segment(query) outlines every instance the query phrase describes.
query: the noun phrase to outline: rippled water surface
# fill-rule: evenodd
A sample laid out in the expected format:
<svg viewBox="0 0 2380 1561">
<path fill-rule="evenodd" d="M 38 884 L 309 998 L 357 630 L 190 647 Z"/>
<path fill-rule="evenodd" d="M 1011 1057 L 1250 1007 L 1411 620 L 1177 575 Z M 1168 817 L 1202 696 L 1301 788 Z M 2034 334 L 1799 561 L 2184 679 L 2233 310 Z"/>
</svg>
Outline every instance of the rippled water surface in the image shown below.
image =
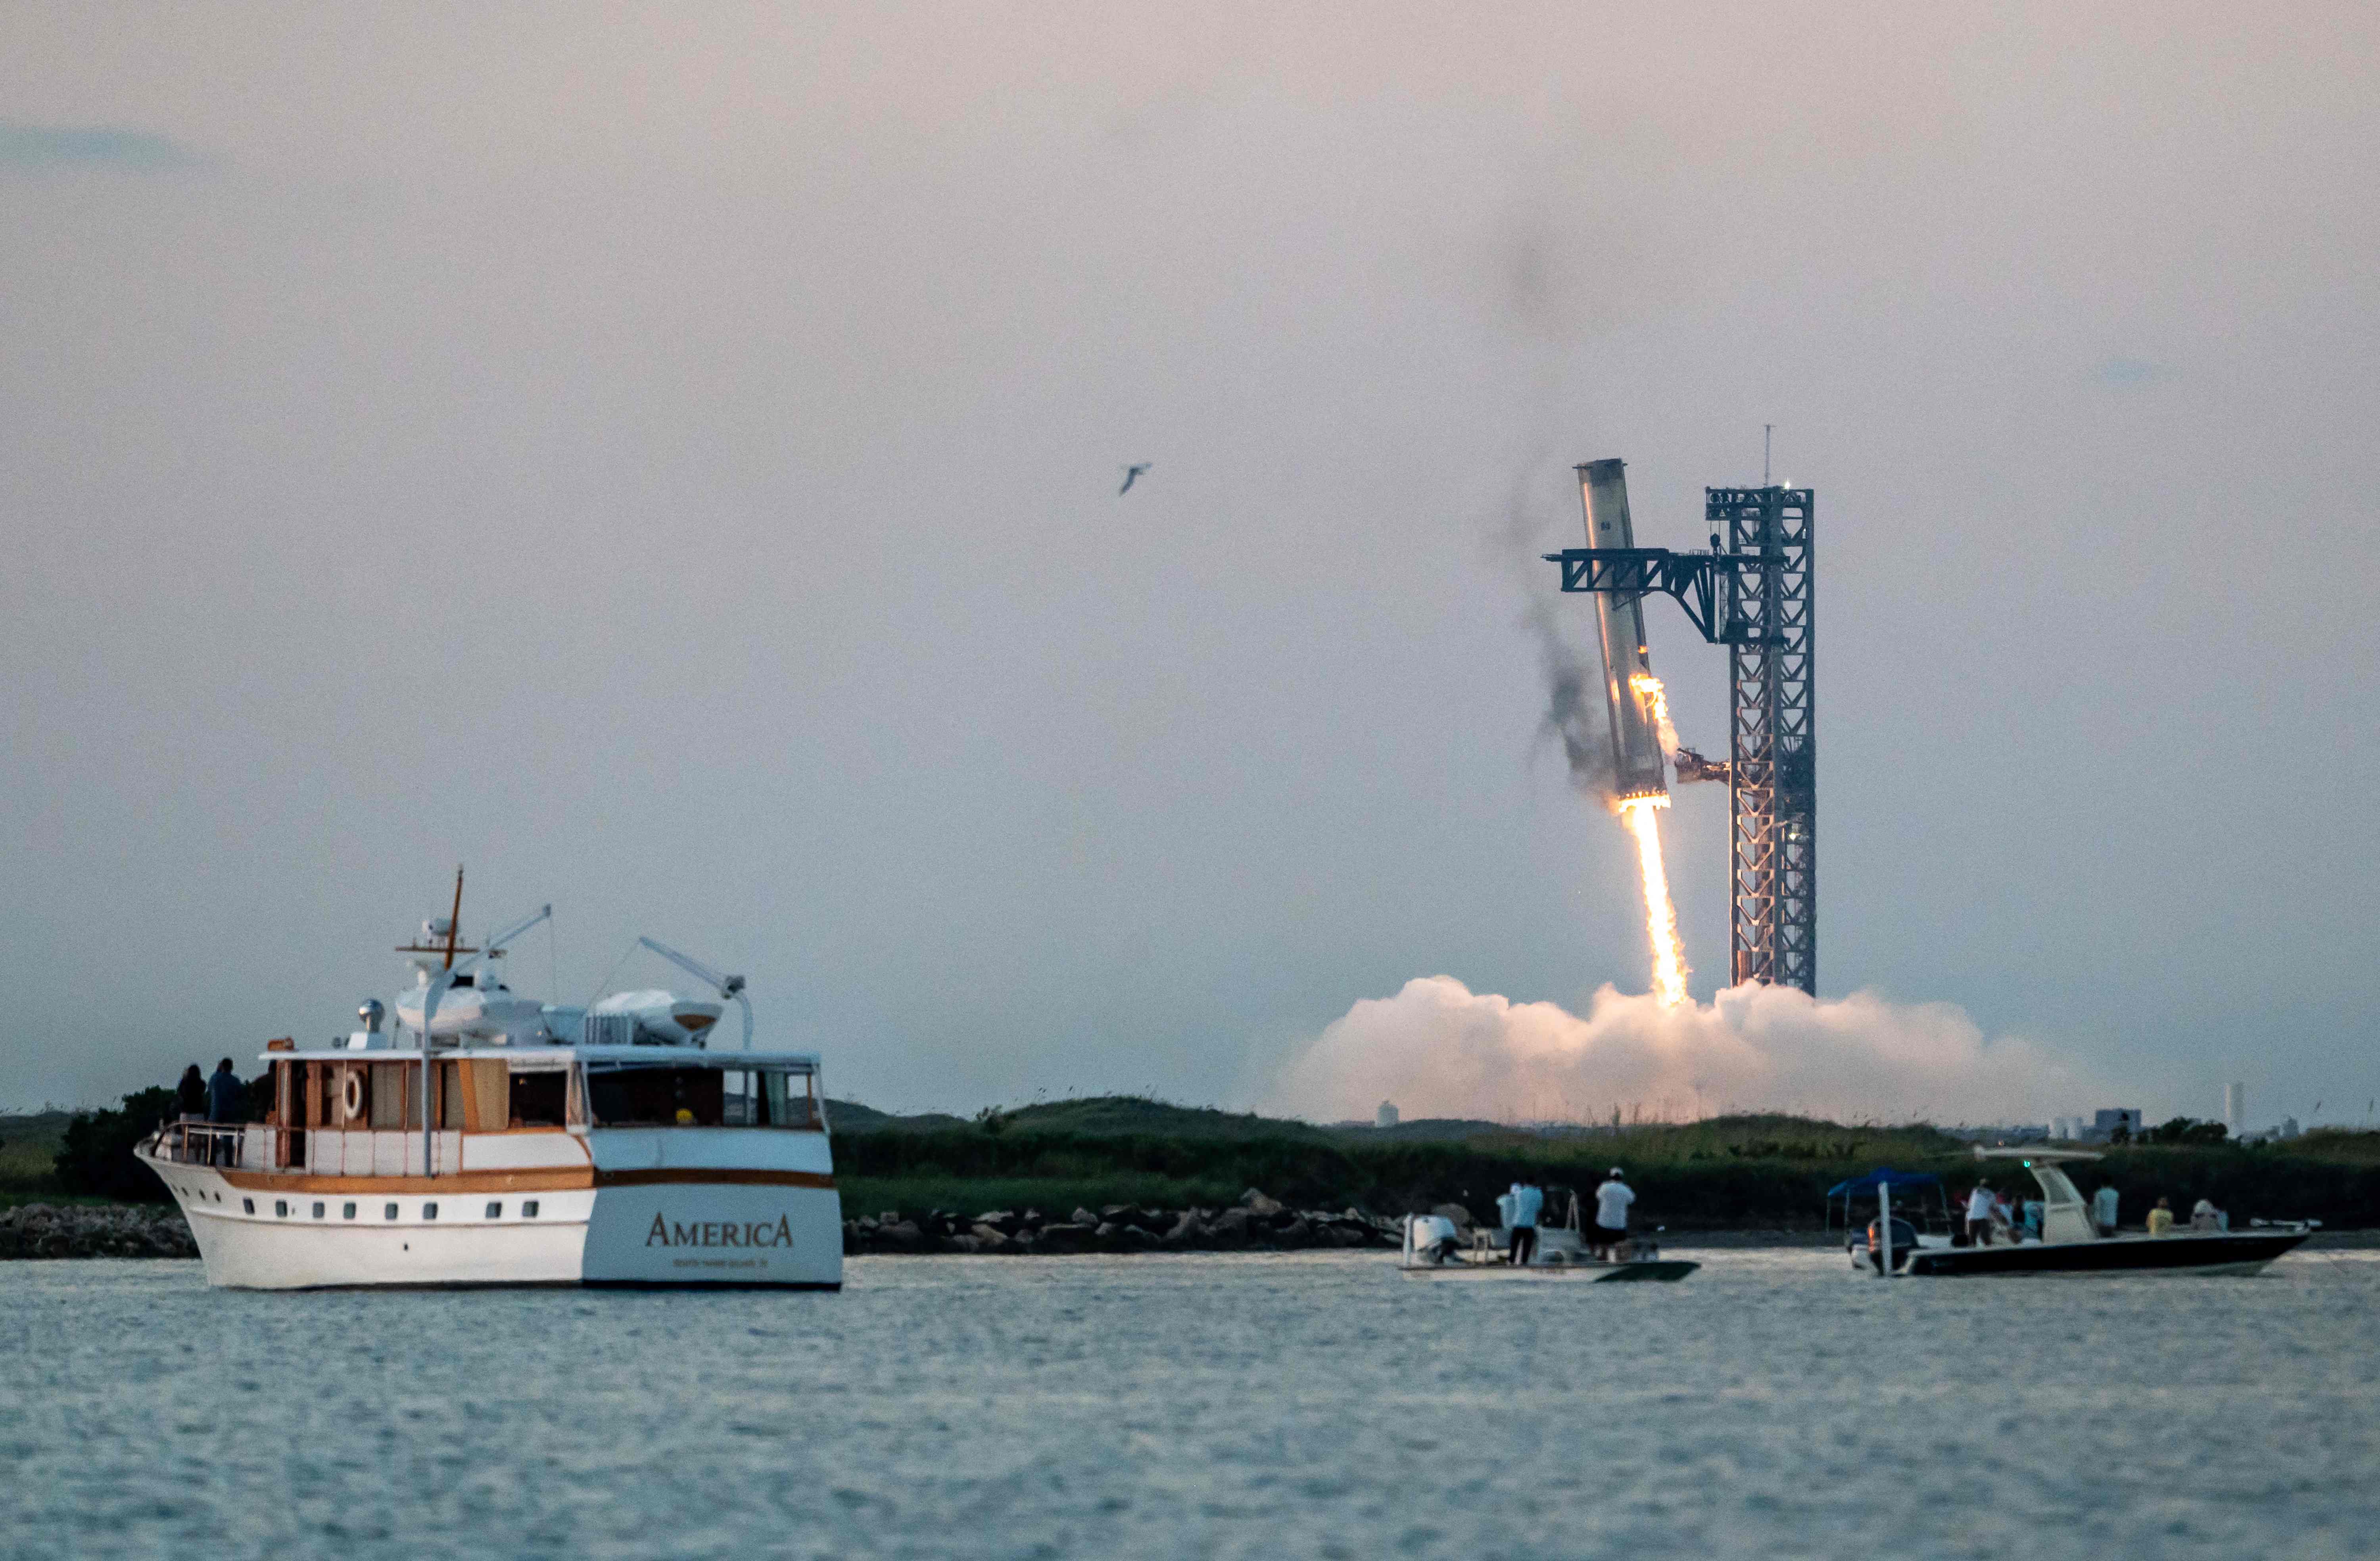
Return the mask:
<svg viewBox="0 0 2380 1561">
<path fill-rule="evenodd" d="M 264 1295 L 208 1291 L 194 1262 L 0 1264 L 0 1555 L 1187 1556 L 1585 1555 L 1651 1549 L 1735 1555 L 2275 1556 L 2380 1554 L 2380 1265 L 2368 1254 L 2296 1255 L 2258 1279 L 2124 1278 L 1860 1284 L 1834 1253 L 1706 1252 L 1703 1271 L 1680 1286 L 1407 1282 L 1369 1255 L 852 1261 L 843 1295 L 551 1292 Z"/>
</svg>

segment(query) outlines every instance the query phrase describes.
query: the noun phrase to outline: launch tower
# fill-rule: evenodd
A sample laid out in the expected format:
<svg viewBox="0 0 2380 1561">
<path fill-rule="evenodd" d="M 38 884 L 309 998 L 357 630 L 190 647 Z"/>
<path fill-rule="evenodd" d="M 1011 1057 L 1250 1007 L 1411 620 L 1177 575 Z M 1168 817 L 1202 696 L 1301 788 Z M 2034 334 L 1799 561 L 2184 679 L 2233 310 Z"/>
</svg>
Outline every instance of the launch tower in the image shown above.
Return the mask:
<svg viewBox="0 0 2380 1561">
<path fill-rule="evenodd" d="M 1710 551 L 1689 553 L 1631 546 L 1574 548 L 1545 556 L 1561 567 L 1561 590 L 1616 597 L 1633 606 L 1650 592 L 1671 594 L 1706 640 L 1730 647 L 1730 757 L 1725 766 L 1730 799 L 1731 981 L 1784 983 L 1815 994 L 1816 897 L 1813 646 L 1812 490 L 1767 486 L 1706 489 Z M 1600 462 L 1578 469 L 1584 484 L 1594 469 L 1620 465 Z M 1694 761 L 1706 776 L 1720 766 Z"/>
</svg>

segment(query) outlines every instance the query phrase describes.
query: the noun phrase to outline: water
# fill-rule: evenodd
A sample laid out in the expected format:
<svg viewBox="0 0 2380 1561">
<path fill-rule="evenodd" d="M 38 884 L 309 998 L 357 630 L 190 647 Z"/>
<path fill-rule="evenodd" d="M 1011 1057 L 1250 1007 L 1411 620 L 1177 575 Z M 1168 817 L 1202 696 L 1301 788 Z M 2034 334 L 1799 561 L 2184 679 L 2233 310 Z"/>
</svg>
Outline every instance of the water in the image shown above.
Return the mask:
<svg viewBox="0 0 2380 1561">
<path fill-rule="evenodd" d="M 90 1262 L 0 1265 L 0 1555 L 1191 1556 L 1585 1555 L 1645 1551 L 1773 1555 L 2330 1555 L 2380 1553 L 2380 1254 L 2294 1256 L 2260 1279 L 2127 1278 L 1875 1284 L 1852 1280 L 1837 1253 L 1718 1252 L 1682 1286 L 1411 1282 L 1365 1253 L 1030 1260 L 853 1260 L 843 1295 L 523 1292 L 263 1295 L 207 1291 L 195 1263 Z"/>
</svg>

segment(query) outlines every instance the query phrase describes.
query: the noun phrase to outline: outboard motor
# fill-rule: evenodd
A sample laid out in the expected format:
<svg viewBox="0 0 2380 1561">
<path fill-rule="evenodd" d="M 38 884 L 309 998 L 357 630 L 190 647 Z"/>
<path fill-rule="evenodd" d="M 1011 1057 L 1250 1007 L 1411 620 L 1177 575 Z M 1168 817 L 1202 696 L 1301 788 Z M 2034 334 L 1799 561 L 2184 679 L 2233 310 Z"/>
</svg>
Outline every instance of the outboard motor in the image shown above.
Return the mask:
<svg viewBox="0 0 2380 1561">
<path fill-rule="evenodd" d="M 1897 1273 L 1906 1268 L 1909 1258 L 1918 1246 L 1916 1230 L 1911 1223 L 1895 1215 L 1891 1221 L 1892 1270 Z M 1880 1248 L 1883 1235 L 1880 1220 L 1871 1220 L 1866 1230 L 1866 1265 L 1873 1269 L 1881 1270 Z"/>
</svg>

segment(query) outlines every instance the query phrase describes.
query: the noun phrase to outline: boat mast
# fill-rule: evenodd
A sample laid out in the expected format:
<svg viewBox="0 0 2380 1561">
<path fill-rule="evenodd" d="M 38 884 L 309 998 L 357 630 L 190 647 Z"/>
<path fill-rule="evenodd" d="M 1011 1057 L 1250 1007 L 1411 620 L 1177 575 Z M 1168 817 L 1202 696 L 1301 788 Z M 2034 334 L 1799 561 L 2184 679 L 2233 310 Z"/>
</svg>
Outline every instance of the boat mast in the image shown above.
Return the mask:
<svg viewBox="0 0 2380 1561">
<path fill-rule="evenodd" d="M 425 1177 L 434 1177 L 434 1142 L 432 1135 L 431 1072 L 431 1035 L 435 1008 L 445 989 L 443 983 L 432 982 L 431 991 L 425 995 L 421 1037 L 420 1094 Z M 458 864 L 443 969 L 447 973 L 453 970 L 459 937 L 459 911 L 464 882 L 464 865 Z"/>
</svg>

